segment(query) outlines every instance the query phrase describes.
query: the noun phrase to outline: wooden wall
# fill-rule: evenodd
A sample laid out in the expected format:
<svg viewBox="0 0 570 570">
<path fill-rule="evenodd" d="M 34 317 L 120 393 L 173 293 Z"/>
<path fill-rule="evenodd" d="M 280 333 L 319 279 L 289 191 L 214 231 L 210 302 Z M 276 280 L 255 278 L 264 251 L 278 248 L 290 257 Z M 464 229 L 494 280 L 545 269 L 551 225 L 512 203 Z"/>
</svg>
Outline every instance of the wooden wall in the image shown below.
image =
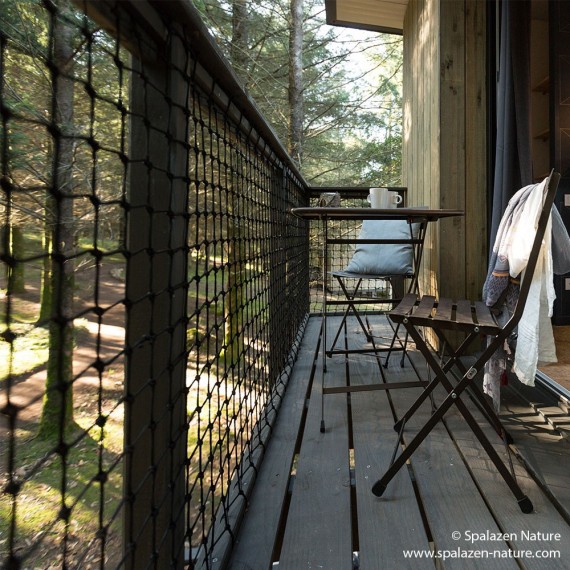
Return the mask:
<svg viewBox="0 0 570 570">
<path fill-rule="evenodd" d="M 404 115 L 403 182 L 409 189 L 410 203 L 445 208 L 459 208 L 465 210 L 465 217 L 444 220 L 432 225 L 426 244 L 422 278 L 422 291 L 455 298 L 480 296 L 487 267 L 487 236 L 486 83 L 486 2 L 478 0 L 410 0 L 404 24 Z"/>
</svg>

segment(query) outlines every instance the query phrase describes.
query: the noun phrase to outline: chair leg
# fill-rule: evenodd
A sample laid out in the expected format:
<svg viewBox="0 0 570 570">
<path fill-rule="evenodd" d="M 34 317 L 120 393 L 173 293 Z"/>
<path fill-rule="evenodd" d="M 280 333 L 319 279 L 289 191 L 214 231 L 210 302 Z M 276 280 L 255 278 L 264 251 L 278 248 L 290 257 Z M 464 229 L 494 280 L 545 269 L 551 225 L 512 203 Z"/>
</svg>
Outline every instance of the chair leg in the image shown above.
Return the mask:
<svg viewBox="0 0 570 570">
<path fill-rule="evenodd" d="M 508 444 L 514 443 L 512 438 L 505 429 L 498 416 L 485 398 L 484 394 L 480 393 L 477 389 L 473 388 L 470 392 L 477 400 L 483 409 L 483 412 L 499 436 Z M 442 366 L 442 370 L 447 373 L 453 366 L 457 366 L 463 376 L 467 371 L 460 359 L 461 356 L 477 335 L 469 335 L 460 346 L 449 358 Z M 399 431 L 401 423 L 407 421 L 415 412 L 423 402 L 429 396 L 433 398 L 432 393 L 437 384 L 430 386 L 429 384 L 425 391 L 420 394 L 417 399 L 412 405 L 394 426 L 395 431 Z M 440 340 L 448 346 L 447 341 L 443 335 L 439 334 Z"/>
<path fill-rule="evenodd" d="M 452 405 L 456 405 L 460 402 L 457 387 L 444 401 L 407 445 L 400 455 L 394 460 L 385 473 L 372 487 L 372 491 L 375 496 L 381 497 L 385 491 L 388 484 L 403 466 Z M 478 425 L 476 421 L 466 408 L 458 407 L 463 416 L 514 495 L 520 507 L 522 512 L 526 514 L 532 512 L 533 506 L 529 498 L 523 493 L 518 484 Z"/>
<path fill-rule="evenodd" d="M 401 360 L 400 361 L 400 367 L 403 368 L 405 363 L 405 358 L 407 350 L 407 346 L 409 335 L 409 334 L 406 330 L 405 336 L 404 343 Z"/>
<path fill-rule="evenodd" d="M 334 349 L 342 331 L 342 329 L 345 324 L 349 314 L 350 308 L 349 306 L 345 311 L 342 318 L 341 322 L 338 328 L 335 336 L 332 342 L 330 347 L 327 351 L 330 355 Z"/>
<path fill-rule="evenodd" d="M 527 514 L 533 511 L 533 505 L 529 498 L 523 493 L 516 479 L 510 457 L 510 451 L 507 445 L 507 455 L 511 464 L 511 469 L 509 470 L 488 439 L 477 422 L 462 402 L 458 399 L 457 403 L 461 402 L 462 406 L 458 406 L 460 412 L 483 447 L 499 472 L 511 490 L 518 502 L 522 512 Z M 453 396 L 452 392 L 449 397 Z"/>
<path fill-rule="evenodd" d="M 392 329 L 394 334 L 393 335 L 392 340 L 388 349 L 385 359 L 384 367 L 388 369 L 389 360 L 390 356 L 395 344 L 400 326 L 399 322 L 394 330 L 394 328 Z M 407 339 L 407 332 L 406 334 L 406 341 Z M 405 349 L 405 343 L 404 345 L 404 351 Z M 403 358 L 402 356 L 402 360 L 403 362 Z"/>
<path fill-rule="evenodd" d="M 482 411 L 499 436 L 505 443 L 509 444 L 513 443 L 512 437 L 505 429 L 499 417 L 483 393 L 476 388 L 470 386 L 469 392 L 476 400 Z M 460 358 L 466 350 L 476 335 L 471 339 L 468 337 L 449 357 L 443 368 L 446 372 L 451 371 L 453 366 L 456 366 L 463 377 L 468 371 Z M 436 331 L 439 338 L 444 346 L 450 346 L 442 331 Z M 442 358 L 445 356 L 442 353 Z"/>
<path fill-rule="evenodd" d="M 325 434 L 324 406 L 325 372 L 326 374 L 326 334 L 325 330 L 326 324 L 326 318 L 323 317 L 321 327 L 321 334 L 320 339 L 318 343 L 317 350 L 317 354 L 321 349 L 320 345 L 322 342 L 322 359 L 321 382 L 321 413 L 320 432 Z"/>
<path fill-rule="evenodd" d="M 366 327 L 358 310 L 355 304 L 352 303 L 356 297 L 363 279 L 359 279 L 352 292 L 349 292 L 345 284 L 339 276 L 335 276 L 345 296 L 347 304 L 347 308 L 345 310 L 340 324 L 337 330 L 337 332 L 330 347 L 327 351 L 329 355 L 332 353 L 340 336 L 342 328 L 346 323 L 346 321 L 351 311 L 352 311 L 358 322 L 368 341 L 371 340 L 370 334 Z"/>
<path fill-rule="evenodd" d="M 425 358 L 428 365 L 434 373 L 435 377 L 422 394 L 422 402 L 427 397 L 426 392 L 431 393 L 439 382 L 448 391 L 448 395 L 426 422 L 388 469 L 382 478 L 373 485 L 372 492 L 377 496 L 381 496 L 384 492 L 387 485 L 399 470 L 406 462 L 452 405 L 455 405 L 475 435 L 516 498 L 523 513 L 530 513 L 533 509 L 532 502 L 521 490 L 514 476 L 506 466 L 460 397 L 461 393 L 470 385 L 472 379 L 490 355 L 490 350 L 484 351 L 473 367 L 469 369 L 457 385 L 453 387 L 446 376 L 446 372 L 413 326 L 404 323 L 407 329 Z M 408 410 L 405 415 L 398 423 L 398 432 L 402 429 L 404 424 L 411 415 Z M 421 403 L 417 399 L 412 406 L 416 410 Z M 449 368 L 453 362 L 453 358 L 444 365 Z"/>
<path fill-rule="evenodd" d="M 407 461 L 443 415 L 441 408 L 433 414 L 411 441 L 407 443 L 399 456 L 395 458 L 385 473 L 372 487 L 372 493 L 378 497 L 381 497 L 386 489 L 388 484 L 398 472 L 406 463 Z M 401 432 L 403 426 L 399 427 Z"/>
<path fill-rule="evenodd" d="M 461 361 L 460 357 L 478 335 L 474 334 L 468 335 L 457 350 L 451 354 L 447 361 L 443 365 L 445 346 L 450 346 L 442 332 L 437 332 L 442 342 L 442 352 L 439 365 L 444 373 L 441 380 L 444 387 L 449 394 L 453 391 L 453 387 L 449 381 L 446 374 L 455 366 L 459 369 L 463 377 L 467 374 L 468 370 Z M 470 384 L 468 387 L 470 394 L 474 395 L 477 401 L 483 409 L 482 411 L 491 425 L 499 436 L 507 445 L 512 443 L 512 438 L 505 430 L 498 416 L 485 398 L 486 397 Z M 408 418 L 417 410 L 418 404 L 411 413 L 406 413 Z M 412 326 L 415 334 L 423 341 L 413 326 Z M 433 388 L 430 391 L 430 398 L 432 393 Z M 433 398 L 432 400 L 432 410 L 433 408 Z M 422 345 L 425 346 L 425 340 Z M 422 400 L 425 400 L 425 395 Z"/>
<path fill-rule="evenodd" d="M 393 427 L 396 432 L 399 432 L 404 424 L 409 420 L 421 405 L 428 397 L 432 395 L 433 391 L 439 383 L 439 381 L 435 376 L 432 380 L 419 395 L 410 407 L 394 425 Z"/>
<path fill-rule="evenodd" d="M 427 398 L 432 396 L 433 391 L 441 381 L 436 375 L 432 380 L 420 394 L 399 420 L 395 423 L 394 428 L 396 432 L 400 431 L 402 424 L 406 423 L 409 418 L 411 418 L 416 411 Z M 425 346 L 425 342 L 418 331 L 411 324 L 404 323 L 407 332 L 420 350 Z M 444 373 L 447 372 L 445 365 L 442 369 Z"/>
<path fill-rule="evenodd" d="M 384 364 L 384 368 L 388 368 L 389 363 L 389 359 L 391 354 L 394 350 L 401 350 L 393 347 L 398 340 L 402 351 L 402 356 L 400 360 L 400 365 L 403 369 L 405 362 L 405 358 L 407 350 L 407 346 L 409 335 L 407 331 L 405 332 L 405 336 L 403 344 L 398 336 L 398 332 L 400 327 L 400 323 L 398 323 L 395 328 L 392 325 L 393 334 L 391 343 L 388 348 L 387 353 Z"/>
</svg>

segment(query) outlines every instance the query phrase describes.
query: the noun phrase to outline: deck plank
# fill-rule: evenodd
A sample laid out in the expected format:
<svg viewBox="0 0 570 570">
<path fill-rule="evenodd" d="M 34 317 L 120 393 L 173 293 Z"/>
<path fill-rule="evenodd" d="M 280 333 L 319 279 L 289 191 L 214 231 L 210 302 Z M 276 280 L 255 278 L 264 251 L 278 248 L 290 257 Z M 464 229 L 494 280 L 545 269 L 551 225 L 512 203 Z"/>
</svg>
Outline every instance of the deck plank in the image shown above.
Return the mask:
<svg viewBox="0 0 570 570">
<path fill-rule="evenodd" d="M 317 371 L 309 403 L 304 436 L 299 455 L 297 469 L 279 563 L 279 570 L 297 570 L 301 568 L 348 569 L 352 568 L 352 540 L 347 411 L 347 394 L 334 394 L 326 396 L 325 407 L 326 433 L 320 433 L 321 409 L 321 362 L 319 357 Z M 342 358 L 328 358 L 327 363 L 326 386 L 340 385 L 346 382 Z M 333 338 L 330 334 L 338 320 L 330 317 L 327 321 L 329 327 L 328 338 Z"/>
<path fill-rule="evenodd" d="M 304 428 L 287 517 L 278 522 L 287 486 L 283 483 L 291 469 L 291 456 L 306 396 L 293 379 L 307 379 L 313 367 L 320 319 L 311 317 L 286 396 L 296 403 L 288 404 L 284 400 L 258 476 L 256 484 L 235 549 L 232 570 L 269 570 L 272 559 L 279 562 L 279 570 L 322 567 L 331 570 L 353 569 L 352 549 L 358 550 L 360 570 L 372 570 L 396 567 L 417 569 L 427 561 L 427 567 L 445 570 L 459 568 L 566 568 L 570 554 L 570 515 L 560 516 L 557 509 L 564 513 L 564 501 L 569 500 L 567 467 L 570 455 L 570 443 L 560 438 L 527 402 L 507 400 L 505 423 L 527 463 L 516 466 L 519 481 L 534 503 L 535 513 L 522 515 L 514 498 L 459 413 L 452 408 L 413 455 L 409 464 L 394 478 L 380 500 L 372 495 L 371 486 L 387 467 L 396 437 L 390 405 L 401 415 L 421 390 L 417 388 L 351 393 L 349 408 L 346 394 L 329 394 L 325 399 L 327 434 L 320 434 L 320 356 L 316 361 L 317 367 Z M 345 359 L 341 354 L 328 359 L 327 385 L 342 385 L 349 370 L 351 384 L 379 382 L 379 368 L 372 355 L 352 354 Z M 560 550 L 560 558 L 534 560 L 507 558 L 519 546 L 531 550 Z M 388 381 L 412 381 L 416 378 L 409 363 L 400 369 L 399 358 L 391 358 Z M 523 527 L 529 532 L 560 532 L 562 540 L 521 540 Z M 406 438 L 410 437 L 430 412 L 427 404 L 408 422 Z M 467 539 L 469 533 L 519 533 L 507 541 L 475 537 L 472 545 Z M 489 552 L 492 560 L 456 558 L 460 551 Z M 348 338 L 361 344 L 366 342 L 357 324 L 350 324 Z M 404 550 L 425 550 L 424 558 L 402 559 Z M 354 447 L 354 481 L 350 482 L 350 428 Z M 446 560 L 428 560 L 430 549 L 450 557 Z M 543 495 L 533 480 L 536 475 L 549 490 Z M 484 426 L 498 446 L 502 446 L 490 427 Z M 427 530 L 417 513 L 424 508 Z M 371 317 L 375 334 L 378 317 Z M 527 464 L 532 466 L 532 477 L 526 470 Z M 423 361 L 420 354 L 416 352 L 414 360 Z M 454 541 L 453 532 L 459 532 L 459 539 Z M 416 495 L 411 477 L 415 477 Z"/>
<path fill-rule="evenodd" d="M 500 534 L 501 530 L 498 526 L 478 490 L 443 424 L 439 422 L 411 457 L 411 462 L 436 548 L 443 555 L 453 552 L 472 550 L 493 552 L 501 551 L 493 561 L 493 569 L 520 568 L 515 560 L 507 558 L 509 549 L 505 541 L 497 540 L 481 540 L 471 546 L 463 538 L 471 532 Z M 431 413 L 431 407 L 428 399 L 408 422 L 404 438 L 407 443 L 410 439 L 429 417 Z M 481 561 L 458 558 L 448 558 L 442 562 L 445 569 L 477 568 Z M 398 416 L 403 415 L 409 404 L 409 400 L 402 390 L 392 392 L 392 397 Z M 418 366 L 422 362 L 415 353 L 418 358 Z"/>
<path fill-rule="evenodd" d="M 312 339 L 318 337 L 320 324 L 316 319 L 309 319 L 296 363 L 280 408 L 280 413 L 287 421 L 277 421 L 270 439 L 255 485 L 236 545 L 232 552 L 228 570 L 238 570 L 245 568 L 268 569 L 271 565 L 273 552 L 277 537 L 282 509 L 286 497 L 297 438 L 304 408 L 314 355 L 315 345 Z M 264 532 L 258 532 L 261 527 Z"/>
<path fill-rule="evenodd" d="M 351 396 L 357 506 L 360 568 L 371 570 L 382 570 L 393 567 L 420 570 L 424 568 L 433 570 L 433 561 L 426 559 L 405 559 L 402 549 L 429 550 L 430 546 L 425 530 L 408 469 L 401 470 L 392 482 L 389 496 L 378 499 L 372 494 L 371 487 L 377 474 L 389 464 L 395 443 L 394 418 L 386 392 L 377 391 L 368 393 L 356 393 Z M 358 385 L 380 382 L 381 376 L 376 359 L 372 356 L 350 359 L 350 385 Z M 409 371 L 398 366 L 393 368 L 399 375 L 393 375 L 392 381 L 406 381 L 409 377 Z M 365 341 L 364 336 L 351 331 L 350 337 L 357 349 Z M 418 388 L 405 388 L 415 394 L 420 393 Z M 405 525 L 397 522 L 405 520 Z"/>
<path fill-rule="evenodd" d="M 536 477 L 546 486 L 570 517 L 570 494 L 569 473 L 570 441 L 560 437 L 544 418 L 525 401 L 520 393 L 509 386 L 502 390 L 502 408 L 501 418 L 509 432 L 515 439 L 515 443 L 519 451 Z"/>
<path fill-rule="evenodd" d="M 568 567 L 570 556 L 570 530 L 567 523 L 518 461 L 513 457 L 513 467 L 519 484 L 522 490 L 533 502 L 534 512 L 529 514 L 522 513 L 513 495 L 478 441 L 457 410 L 452 408 L 446 416 L 445 421 L 486 499 L 489 506 L 502 530 L 511 535 L 510 543 L 514 551 L 525 551 L 520 560 L 528 570 L 544 568 L 545 558 L 533 558 L 537 551 L 557 551 L 561 558 L 548 558 L 548 568 L 563 570 Z M 485 433 L 507 465 L 508 458 L 504 445 L 490 425 L 471 404 L 470 409 Z M 526 556 L 526 551 L 533 554 Z"/>
</svg>

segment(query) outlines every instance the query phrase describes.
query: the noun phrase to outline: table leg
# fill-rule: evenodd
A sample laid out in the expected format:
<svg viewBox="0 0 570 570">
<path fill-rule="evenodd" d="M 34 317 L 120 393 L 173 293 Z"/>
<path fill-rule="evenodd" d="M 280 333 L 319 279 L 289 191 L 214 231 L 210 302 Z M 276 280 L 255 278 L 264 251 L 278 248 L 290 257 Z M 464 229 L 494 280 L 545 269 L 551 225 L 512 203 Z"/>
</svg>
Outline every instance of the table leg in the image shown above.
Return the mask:
<svg viewBox="0 0 570 570">
<path fill-rule="evenodd" d="M 326 367 L 327 325 L 326 321 L 327 305 L 327 281 L 328 251 L 327 245 L 328 237 L 328 226 L 326 218 L 323 218 L 321 222 L 323 224 L 322 263 L 322 324 L 321 337 L 322 341 L 321 352 L 322 363 L 321 382 L 321 419 L 320 432 L 325 433 L 324 406 L 324 397 L 325 379 Z"/>
</svg>

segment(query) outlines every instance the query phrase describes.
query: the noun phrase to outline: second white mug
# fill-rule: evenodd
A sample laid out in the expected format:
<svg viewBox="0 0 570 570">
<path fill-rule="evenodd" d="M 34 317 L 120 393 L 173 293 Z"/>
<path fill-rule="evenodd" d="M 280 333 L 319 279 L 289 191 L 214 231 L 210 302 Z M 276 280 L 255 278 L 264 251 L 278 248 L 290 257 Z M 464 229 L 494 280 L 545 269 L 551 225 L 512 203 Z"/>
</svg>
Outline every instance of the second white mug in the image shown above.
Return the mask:
<svg viewBox="0 0 570 570">
<path fill-rule="evenodd" d="M 388 192 L 389 196 L 389 207 L 394 208 L 392 207 L 397 207 L 398 205 L 402 203 L 403 199 L 402 195 L 401 195 L 396 191 L 390 191 Z"/>
</svg>

